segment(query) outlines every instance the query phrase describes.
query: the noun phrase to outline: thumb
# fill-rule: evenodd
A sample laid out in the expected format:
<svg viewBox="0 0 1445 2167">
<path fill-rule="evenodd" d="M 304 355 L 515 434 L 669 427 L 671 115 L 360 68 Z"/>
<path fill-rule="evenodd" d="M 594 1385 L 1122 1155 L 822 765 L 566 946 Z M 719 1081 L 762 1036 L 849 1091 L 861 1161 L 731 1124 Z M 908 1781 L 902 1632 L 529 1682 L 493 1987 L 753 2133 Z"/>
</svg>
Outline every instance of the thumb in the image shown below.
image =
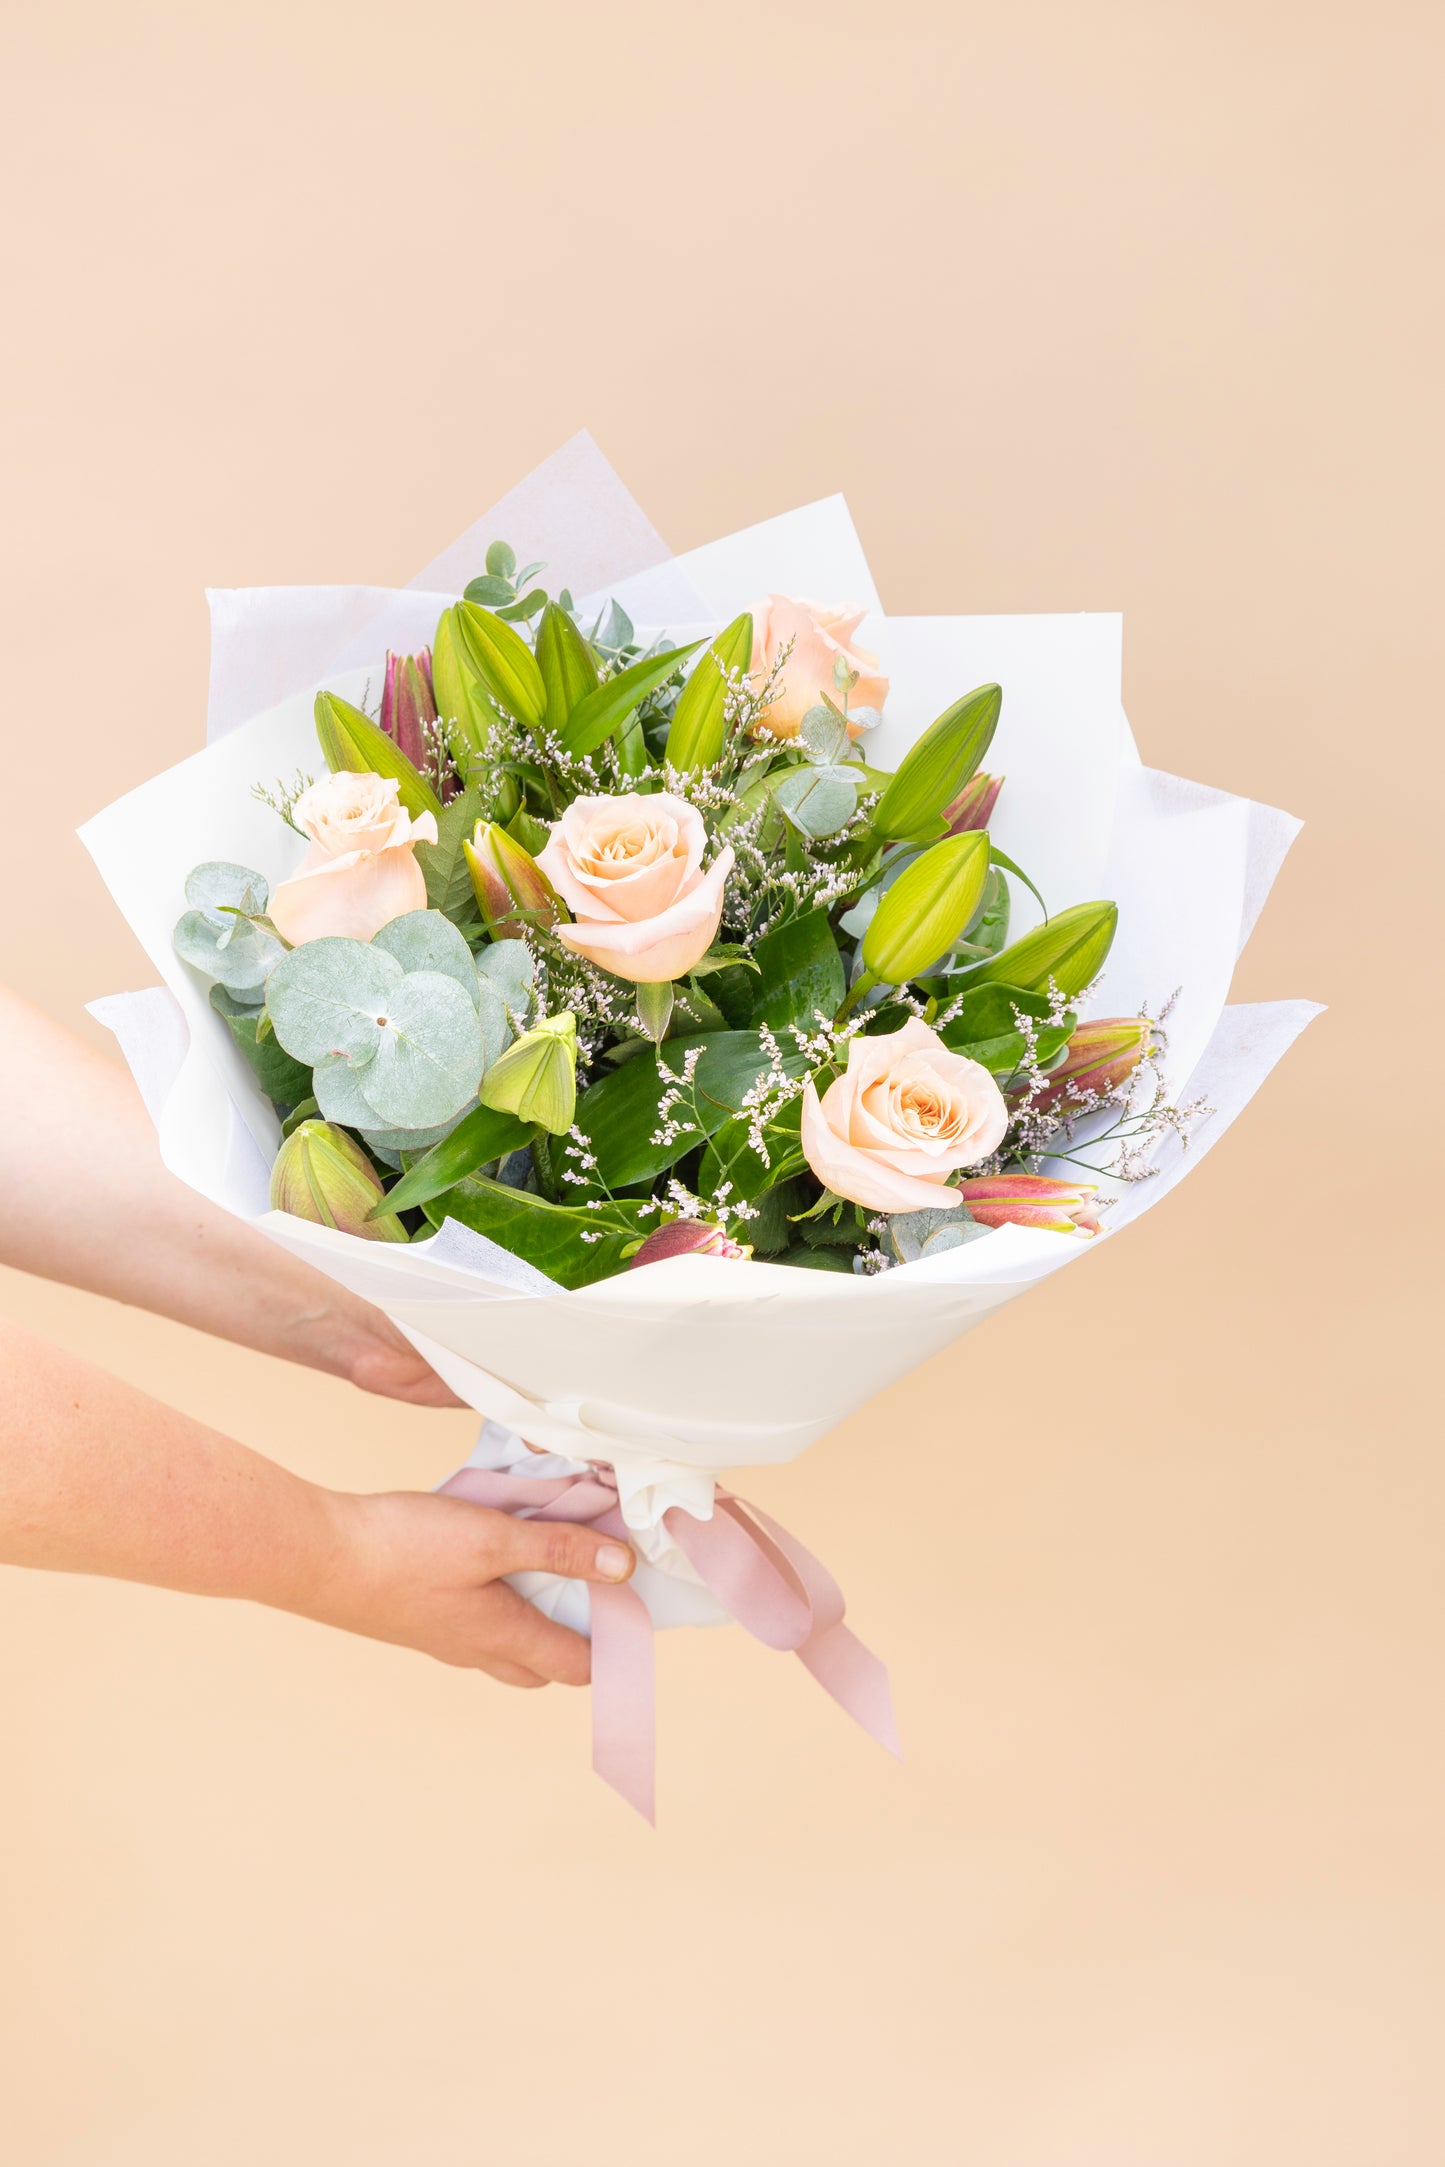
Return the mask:
<svg viewBox="0 0 1445 2167">
<path fill-rule="evenodd" d="M 500 1540 L 499 1572 L 506 1573 L 525 1570 L 543 1571 L 569 1578 L 618 1583 L 632 1576 L 636 1558 L 629 1544 L 579 1525 L 535 1519 L 510 1518 Z"/>
</svg>

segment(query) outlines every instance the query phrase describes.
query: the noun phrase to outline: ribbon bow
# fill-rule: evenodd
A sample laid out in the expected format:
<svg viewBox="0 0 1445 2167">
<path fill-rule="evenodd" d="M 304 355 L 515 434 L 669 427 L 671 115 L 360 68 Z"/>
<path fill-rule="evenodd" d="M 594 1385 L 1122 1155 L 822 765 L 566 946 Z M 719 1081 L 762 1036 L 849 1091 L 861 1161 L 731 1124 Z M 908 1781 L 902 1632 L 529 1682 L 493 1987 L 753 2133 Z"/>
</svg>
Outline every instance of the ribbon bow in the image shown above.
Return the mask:
<svg viewBox="0 0 1445 2167">
<path fill-rule="evenodd" d="M 748 1633 L 768 1647 L 795 1654 L 826 1692 L 874 1738 L 896 1755 L 900 1751 L 886 1668 L 845 1625 L 843 1592 L 820 1562 L 768 1515 L 718 1487 L 713 1518 L 703 1521 L 675 1506 L 662 1521 L 705 1585 Z M 592 1662 L 593 1769 L 650 1823 L 654 1822 L 655 1700 L 652 1621 L 645 1602 L 628 1584 L 590 1583 Z M 616 1475 L 610 1466 L 595 1464 L 584 1471 L 560 1477 L 534 1477 L 465 1466 L 441 1486 L 442 1492 L 491 1508 L 542 1520 L 581 1523 L 628 1543 L 630 1536 L 619 1509 Z"/>
</svg>

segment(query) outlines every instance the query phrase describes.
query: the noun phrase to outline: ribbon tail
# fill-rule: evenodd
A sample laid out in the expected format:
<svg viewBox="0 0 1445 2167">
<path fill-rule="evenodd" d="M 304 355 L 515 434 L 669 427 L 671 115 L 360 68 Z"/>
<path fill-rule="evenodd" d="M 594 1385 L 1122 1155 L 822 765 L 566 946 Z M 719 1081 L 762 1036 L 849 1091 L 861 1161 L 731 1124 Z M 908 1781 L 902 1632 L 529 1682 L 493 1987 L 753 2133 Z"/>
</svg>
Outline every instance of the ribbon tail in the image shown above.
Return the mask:
<svg viewBox="0 0 1445 2167">
<path fill-rule="evenodd" d="M 845 1624 L 840 1623 L 814 1635 L 794 1652 L 818 1683 L 868 1734 L 897 1757 L 902 1758 L 887 1668 Z"/>
<path fill-rule="evenodd" d="M 594 1583 L 590 1586 L 592 1665 L 592 1763 L 594 1771 L 651 1825 L 655 1826 L 655 1675 L 652 1622 L 646 1606 L 633 1588 Z"/>
</svg>

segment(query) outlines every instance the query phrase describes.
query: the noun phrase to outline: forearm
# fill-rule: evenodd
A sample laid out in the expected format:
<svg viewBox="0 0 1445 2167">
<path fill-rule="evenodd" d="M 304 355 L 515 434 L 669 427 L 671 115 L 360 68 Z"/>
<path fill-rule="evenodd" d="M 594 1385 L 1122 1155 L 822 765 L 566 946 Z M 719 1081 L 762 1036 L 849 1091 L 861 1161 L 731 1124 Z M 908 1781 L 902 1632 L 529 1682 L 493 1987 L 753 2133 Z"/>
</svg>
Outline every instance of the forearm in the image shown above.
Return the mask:
<svg viewBox="0 0 1445 2167">
<path fill-rule="evenodd" d="M 379 1352 L 407 1354 L 397 1334 L 376 1311 L 191 1190 L 164 1168 L 150 1120 L 127 1072 L 69 1035 L 12 994 L 0 988 L 0 1194 L 0 1262 L 160 1313 L 220 1337 L 366 1383 L 365 1364 Z"/>
<path fill-rule="evenodd" d="M 311 1608 L 335 1565 L 339 1533 L 337 1499 L 244 1447 L 11 1326 L 0 1326 L 0 1562 L 129 1579 L 194 1593 L 245 1598 L 290 1609 Z"/>
</svg>

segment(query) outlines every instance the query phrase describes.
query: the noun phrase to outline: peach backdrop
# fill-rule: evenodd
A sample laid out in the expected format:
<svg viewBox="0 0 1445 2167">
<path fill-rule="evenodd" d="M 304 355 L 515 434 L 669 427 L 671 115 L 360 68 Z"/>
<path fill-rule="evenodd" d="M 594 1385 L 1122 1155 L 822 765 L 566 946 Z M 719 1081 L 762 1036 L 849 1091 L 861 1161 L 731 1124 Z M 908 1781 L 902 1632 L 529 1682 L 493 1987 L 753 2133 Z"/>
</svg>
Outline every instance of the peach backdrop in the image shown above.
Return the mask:
<svg viewBox="0 0 1445 2167">
<path fill-rule="evenodd" d="M 662 1829 L 654 1839 L 587 1775 L 583 1698 L 521 1695 L 281 1616 L 93 1581 L 0 1577 L 5 2149 L 28 2167 L 387 2167 L 411 2159 L 1023 2167 L 1431 2167 L 1441 2156 L 1441 1476 L 1435 1405 L 1437 1012 L 1417 1007 L 1439 955 L 1439 133 L 1427 105 L 1445 57 L 1438 9 L 1401 0 L 977 5 L 483 5 L 57 3 L 8 17 L 5 638 L 6 841 L 0 864 L 6 975 L 61 1018 L 148 974 L 71 833 L 78 820 L 198 741 L 207 664 L 203 583 L 404 579 L 537 459 L 587 424 L 675 548 L 842 487 L 895 609 L 1124 609 L 1127 703 L 1148 760 L 1297 810 L 1309 823 L 1239 973 L 1240 998 L 1313 994 L 1332 1007 L 1168 1208 L 895 1390 L 802 1463 L 752 1484 L 840 1570 L 862 1630 L 892 1661 L 908 1759 L 893 1766 L 789 1666 L 733 1634 L 670 1637 L 662 1649 Z M 9 1274 L 5 1310 L 328 1483 L 428 1485 L 463 1453 L 468 1418 L 400 1412 L 162 1323 Z M 916 1513 L 877 1500 L 891 1442 L 909 1436 L 928 1470 Z"/>
</svg>

